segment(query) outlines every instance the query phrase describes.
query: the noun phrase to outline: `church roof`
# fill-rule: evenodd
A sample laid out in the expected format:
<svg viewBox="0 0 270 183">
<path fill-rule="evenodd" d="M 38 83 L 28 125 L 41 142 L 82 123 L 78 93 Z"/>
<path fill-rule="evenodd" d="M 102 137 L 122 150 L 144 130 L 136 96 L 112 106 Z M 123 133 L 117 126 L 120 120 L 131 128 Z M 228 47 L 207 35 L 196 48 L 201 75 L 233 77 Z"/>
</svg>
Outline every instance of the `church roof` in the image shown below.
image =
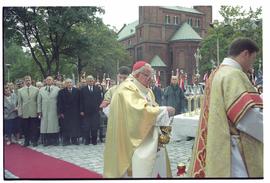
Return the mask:
<svg viewBox="0 0 270 183">
<path fill-rule="evenodd" d="M 200 12 L 197 10 L 193 8 L 190 8 L 178 6 L 161 6 L 162 8 L 174 10 L 179 11 L 193 13 L 198 14 L 202 14 L 204 13 Z"/>
<path fill-rule="evenodd" d="M 124 26 L 118 33 L 118 39 L 116 40 L 120 41 L 123 40 L 123 39 L 128 37 L 134 35 L 136 31 L 135 27 L 136 29 L 136 27 L 139 23 L 139 21 L 137 20 L 129 24 Z"/>
<path fill-rule="evenodd" d="M 152 67 L 166 67 L 166 65 L 158 55 L 155 55 L 151 61 L 150 64 Z"/>
<path fill-rule="evenodd" d="M 170 41 L 183 40 L 195 40 L 199 41 L 202 40 L 202 39 L 198 33 L 187 23 L 186 22 L 182 24 L 182 25 L 176 32 L 172 37 Z"/>
</svg>

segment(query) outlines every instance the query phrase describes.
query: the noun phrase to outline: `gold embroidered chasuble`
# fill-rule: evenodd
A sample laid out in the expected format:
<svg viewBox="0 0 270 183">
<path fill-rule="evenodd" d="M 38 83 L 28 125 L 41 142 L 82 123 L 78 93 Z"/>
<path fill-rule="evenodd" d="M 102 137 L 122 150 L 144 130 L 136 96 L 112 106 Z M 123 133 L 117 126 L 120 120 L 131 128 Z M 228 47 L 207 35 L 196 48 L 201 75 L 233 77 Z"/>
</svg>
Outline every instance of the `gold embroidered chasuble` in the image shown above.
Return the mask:
<svg viewBox="0 0 270 183">
<path fill-rule="evenodd" d="M 104 153 L 104 177 L 109 178 L 116 178 L 123 177 L 126 172 L 131 169 L 132 157 L 134 152 L 146 138 L 148 138 L 154 130 L 154 126 L 158 115 L 160 112 L 159 106 L 154 102 L 154 95 L 150 89 L 144 87 L 134 78 L 130 75 L 124 82 L 120 84 L 115 92 L 110 105 L 110 110 L 107 129 L 106 137 L 106 141 Z M 168 165 L 169 163 L 168 156 L 166 151 L 166 158 Z M 145 97 L 142 93 L 147 96 Z"/>
<path fill-rule="evenodd" d="M 238 146 L 241 151 L 241 155 L 246 167 L 247 171 L 249 177 L 263 177 L 263 143 L 248 135 L 236 129 L 236 125 L 244 114 L 252 107 L 262 107 L 262 101 L 260 97 L 244 72 L 230 66 L 222 65 L 211 74 L 206 84 L 204 98 L 204 103 L 201 110 L 200 120 L 197 135 L 193 149 L 192 158 L 188 174 L 192 177 L 198 178 L 209 177 L 231 177 L 231 135 L 238 135 L 239 139 Z"/>
</svg>

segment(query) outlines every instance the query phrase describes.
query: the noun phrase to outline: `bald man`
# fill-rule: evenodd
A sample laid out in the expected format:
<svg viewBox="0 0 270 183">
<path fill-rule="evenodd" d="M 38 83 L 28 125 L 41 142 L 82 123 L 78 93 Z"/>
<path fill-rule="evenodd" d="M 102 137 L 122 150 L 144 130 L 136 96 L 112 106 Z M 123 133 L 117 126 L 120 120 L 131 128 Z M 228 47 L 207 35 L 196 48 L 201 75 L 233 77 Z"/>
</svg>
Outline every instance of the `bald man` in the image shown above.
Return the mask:
<svg viewBox="0 0 270 183">
<path fill-rule="evenodd" d="M 100 107 L 99 107 L 102 101 L 102 96 L 101 91 L 99 87 L 95 85 L 95 80 L 93 76 L 90 75 L 86 77 L 87 86 L 83 87 L 80 92 L 80 114 L 82 117 L 82 128 L 83 132 L 84 142 L 85 146 L 90 144 L 90 131 L 91 133 L 91 140 L 93 145 L 97 145 L 97 131 L 99 127 L 100 123 L 100 114 L 99 116 Z"/>
<path fill-rule="evenodd" d="M 41 123 L 40 132 L 42 135 L 44 142 L 43 140 L 43 144 L 44 146 L 51 145 L 58 145 L 59 143 L 58 132 L 59 134 L 59 124 L 57 112 L 57 99 L 58 93 L 60 89 L 57 87 L 53 85 L 53 78 L 49 75 L 46 79 L 46 86 L 41 88 L 38 97 L 38 111 L 39 115 L 41 118 Z"/>
<path fill-rule="evenodd" d="M 61 130 L 63 138 L 63 146 L 70 145 L 71 143 L 77 145 L 79 145 L 80 128 L 80 110 L 79 99 L 80 101 L 79 89 L 75 88 L 72 84 L 72 80 L 68 78 L 68 79 L 65 80 L 65 88 L 59 91 L 57 106 L 59 115 L 60 113 L 61 121 Z"/>
</svg>

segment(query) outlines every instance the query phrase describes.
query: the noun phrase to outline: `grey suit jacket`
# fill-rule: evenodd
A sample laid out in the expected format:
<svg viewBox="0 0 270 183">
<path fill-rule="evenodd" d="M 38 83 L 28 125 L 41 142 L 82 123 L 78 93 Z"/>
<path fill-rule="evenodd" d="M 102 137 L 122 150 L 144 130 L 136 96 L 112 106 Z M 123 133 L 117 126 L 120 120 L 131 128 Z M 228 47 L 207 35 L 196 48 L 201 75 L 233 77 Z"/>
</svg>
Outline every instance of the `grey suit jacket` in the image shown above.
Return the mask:
<svg viewBox="0 0 270 183">
<path fill-rule="evenodd" d="M 22 118 L 26 118 L 33 117 L 31 118 L 37 117 L 37 99 L 39 91 L 39 89 L 33 86 L 29 86 L 29 91 L 27 86 L 24 86 L 24 87 L 18 90 L 18 115 L 22 117 Z"/>
</svg>

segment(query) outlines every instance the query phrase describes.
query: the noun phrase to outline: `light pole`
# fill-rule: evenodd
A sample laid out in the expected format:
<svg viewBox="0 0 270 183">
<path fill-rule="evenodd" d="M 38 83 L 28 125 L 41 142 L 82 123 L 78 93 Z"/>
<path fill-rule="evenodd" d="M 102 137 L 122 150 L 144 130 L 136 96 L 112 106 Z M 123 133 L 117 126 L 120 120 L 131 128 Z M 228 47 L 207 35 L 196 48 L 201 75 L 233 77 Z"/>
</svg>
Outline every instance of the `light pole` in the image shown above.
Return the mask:
<svg viewBox="0 0 270 183">
<path fill-rule="evenodd" d="M 201 58 L 200 50 L 198 47 L 196 51 L 194 54 L 194 55 L 196 62 L 196 75 L 199 75 L 199 61 Z"/>
<path fill-rule="evenodd" d="M 11 65 L 12 64 L 5 64 L 7 68 L 8 82 L 10 82 L 10 76 L 9 69 Z"/>
<path fill-rule="evenodd" d="M 217 65 L 218 67 L 220 63 L 219 56 L 219 39 L 218 30 L 219 32 L 218 27 L 218 20 L 214 20 L 214 22 L 209 24 L 211 28 L 212 27 L 213 28 L 216 34 L 217 38 L 216 42 L 217 54 Z"/>
<path fill-rule="evenodd" d="M 218 67 L 220 63 L 219 56 L 219 41 L 218 30 L 217 33 L 217 63 Z"/>
</svg>

